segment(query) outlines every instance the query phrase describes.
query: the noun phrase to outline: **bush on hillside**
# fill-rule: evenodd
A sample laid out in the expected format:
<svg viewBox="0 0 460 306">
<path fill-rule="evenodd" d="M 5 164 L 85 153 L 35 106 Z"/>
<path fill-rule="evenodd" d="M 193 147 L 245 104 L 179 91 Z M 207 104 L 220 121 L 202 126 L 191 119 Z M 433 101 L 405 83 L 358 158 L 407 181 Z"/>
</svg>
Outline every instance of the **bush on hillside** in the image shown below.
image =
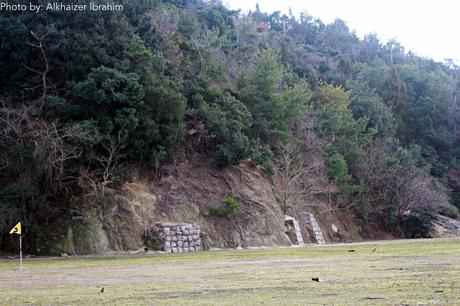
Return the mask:
<svg viewBox="0 0 460 306">
<path fill-rule="evenodd" d="M 213 215 L 221 217 L 227 217 L 232 215 L 237 212 L 240 208 L 241 207 L 241 203 L 237 201 L 234 197 L 230 196 L 226 196 L 224 199 L 223 204 L 224 202 L 224 206 L 223 208 L 219 207 L 211 207 L 209 212 Z"/>
</svg>

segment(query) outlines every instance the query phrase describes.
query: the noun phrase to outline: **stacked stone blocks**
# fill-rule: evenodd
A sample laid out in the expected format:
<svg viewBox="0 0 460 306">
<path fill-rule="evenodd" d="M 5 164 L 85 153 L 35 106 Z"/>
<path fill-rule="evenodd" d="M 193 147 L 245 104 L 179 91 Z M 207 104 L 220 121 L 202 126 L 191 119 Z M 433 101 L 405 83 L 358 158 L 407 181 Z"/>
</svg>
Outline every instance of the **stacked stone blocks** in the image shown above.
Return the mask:
<svg viewBox="0 0 460 306">
<path fill-rule="evenodd" d="M 163 231 L 164 242 L 163 251 L 168 252 L 176 253 L 189 252 L 202 251 L 202 244 L 200 234 L 200 226 L 196 224 L 187 224 L 165 223 L 158 223 L 155 225 Z"/>
</svg>

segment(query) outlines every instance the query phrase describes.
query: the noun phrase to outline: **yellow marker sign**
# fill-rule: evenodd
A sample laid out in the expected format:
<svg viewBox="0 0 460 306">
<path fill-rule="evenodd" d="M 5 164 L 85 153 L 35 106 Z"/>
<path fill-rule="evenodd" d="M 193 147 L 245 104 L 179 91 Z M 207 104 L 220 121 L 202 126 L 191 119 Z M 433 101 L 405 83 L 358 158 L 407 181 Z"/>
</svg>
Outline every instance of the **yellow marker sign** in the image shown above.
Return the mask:
<svg viewBox="0 0 460 306">
<path fill-rule="evenodd" d="M 19 222 L 10 232 L 10 234 L 13 234 L 22 235 L 22 231 L 21 222 Z"/>
</svg>

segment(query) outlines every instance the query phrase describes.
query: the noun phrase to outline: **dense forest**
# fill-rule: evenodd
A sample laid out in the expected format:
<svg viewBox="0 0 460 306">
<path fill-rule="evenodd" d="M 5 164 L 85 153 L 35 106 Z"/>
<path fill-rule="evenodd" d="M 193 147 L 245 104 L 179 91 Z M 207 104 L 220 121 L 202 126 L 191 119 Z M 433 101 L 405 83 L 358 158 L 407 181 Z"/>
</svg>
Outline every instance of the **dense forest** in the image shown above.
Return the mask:
<svg viewBox="0 0 460 306">
<path fill-rule="evenodd" d="M 336 209 L 350 211 L 362 222 L 378 222 L 385 230 L 399 236 L 414 237 L 427 235 L 438 213 L 456 218 L 460 203 L 460 69 L 451 60 L 441 63 L 409 53 L 395 40 L 383 43 L 372 33 L 361 39 L 341 20 L 326 24 L 305 13 L 296 16 L 261 12 L 258 7 L 246 15 L 227 8 L 218 1 L 188 0 L 123 0 L 124 11 L 115 12 L 0 12 L 0 229 L 3 234 L 21 219 L 30 236 L 56 221 L 71 208 L 71 199 L 90 192 L 101 192 L 124 184 L 126 167 L 138 165 L 151 170 L 151 180 L 160 177 L 162 167 L 184 159 L 193 151 L 211 156 L 215 166 L 223 168 L 248 160 L 264 168 L 268 176 L 284 178 L 285 196 L 280 196 L 280 205 L 288 212 L 292 196 L 301 197 L 303 191 L 316 192 L 305 177 L 314 173 L 311 155 L 319 156 L 328 178 L 336 187 L 328 194 Z"/>
</svg>

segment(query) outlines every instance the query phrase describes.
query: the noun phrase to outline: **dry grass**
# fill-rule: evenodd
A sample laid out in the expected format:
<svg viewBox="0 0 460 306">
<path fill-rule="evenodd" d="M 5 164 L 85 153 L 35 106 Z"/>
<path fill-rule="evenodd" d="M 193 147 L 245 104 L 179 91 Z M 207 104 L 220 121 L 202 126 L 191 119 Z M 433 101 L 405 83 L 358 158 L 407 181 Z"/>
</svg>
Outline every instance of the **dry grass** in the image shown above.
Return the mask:
<svg viewBox="0 0 460 306">
<path fill-rule="evenodd" d="M 407 240 L 314 247 L 205 252 L 188 254 L 161 254 L 112 257 L 74 258 L 41 258 L 25 262 L 26 271 L 21 273 L 16 270 L 17 262 L 12 260 L 0 261 L 0 304 L 5 305 L 93 305 L 97 304 L 114 305 L 175 305 L 184 304 L 207 305 L 239 305 L 272 304 L 307 305 L 406 304 L 414 305 L 427 304 L 460 305 L 460 238 L 449 239 Z M 320 282 L 311 281 L 312 277 L 320 277 Z M 98 293 L 103 286 L 106 291 L 102 294 Z"/>
</svg>

